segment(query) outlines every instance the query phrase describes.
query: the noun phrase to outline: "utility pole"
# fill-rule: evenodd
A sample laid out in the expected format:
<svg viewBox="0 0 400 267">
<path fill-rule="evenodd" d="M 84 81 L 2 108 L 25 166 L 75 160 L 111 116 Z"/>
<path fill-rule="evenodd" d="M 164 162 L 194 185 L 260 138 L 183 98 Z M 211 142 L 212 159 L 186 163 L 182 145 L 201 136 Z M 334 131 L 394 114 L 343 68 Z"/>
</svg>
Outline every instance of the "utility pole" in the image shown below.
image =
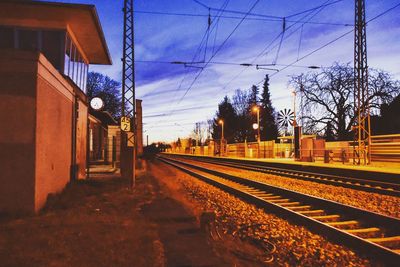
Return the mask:
<svg viewBox="0 0 400 267">
<path fill-rule="evenodd" d="M 369 164 L 371 161 L 370 145 L 371 145 L 370 117 L 368 97 L 368 74 L 367 55 L 366 32 L 365 7 L 365 0 L 355 0 L 355 14 L 354 61 L 354 114 L 356 117 L 354 131 L 353 156 L 353 164 L 360 165 L 361 161 L 365 164 Z"/>
<path fill-rule="evenodd" d="M 130 132 L 125 132 L 121 131 L 121 172 L 123 176 L 130 179 L 130 186 L 132 190 L 135 185 L 136 146 L 136 122 L 135 117 L 136 113 L 135 100 L 135 80 L 134 57 L 134 10 L 133 8 L 134 0 L 124 0 L 123 15 L 124 13 L 123 42 L 123 54 L 122 63 L 123 67 L 122 76 L 122 117 L 128 117 L 130 120 Z"/>
</svg>

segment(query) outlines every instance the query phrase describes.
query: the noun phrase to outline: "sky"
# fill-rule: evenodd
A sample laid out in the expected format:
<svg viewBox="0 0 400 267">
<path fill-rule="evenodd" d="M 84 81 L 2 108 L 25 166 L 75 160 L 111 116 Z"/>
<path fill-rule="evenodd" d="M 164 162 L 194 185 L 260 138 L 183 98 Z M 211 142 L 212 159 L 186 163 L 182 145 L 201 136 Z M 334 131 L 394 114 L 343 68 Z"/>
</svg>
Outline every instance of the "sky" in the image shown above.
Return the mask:
<svg viewBox="0 0 400 267">
<path fill-rule="evenodd" d="M 149 142 L 166 141 L 168 142 L 187 137 L 192 133 L 196 122 L 204 122 L 214 117 L 218 106 L 225 95 L 232 96 L 236 89 L 248 89 L 254 84 L 261 84 L 266 74 L 269 74 L 272 103 L 277 111 L 294 106 L 292 91 L 288 83 L 290 76 L 313 71 L 306 66 L 317 66 L 328 67 L 336 62 L 353 64 L 354 38 L 353 28 L 354 20 L 354 0 L 184 0 L 135 0 L 135 51 L 136 97 L 143 100 L 143 120 L 144 136 L 149 136 Z M 395 79 L 400 79 L 400 16 L 400 6 L 388 11 L 392 7 L 400 4 L 400 0 L 366 0 L 366 13 L 367 21 L 387 11 L 388 12 L 371 21 L 367 27 L 368 63 L 369 67 L 382 69 L 392 74 Z M 123 0 L 86 0 L 60 1 L 56 2 L 83 3 L 92 4 L 96 6 L 113 62 L 113 66 L 91 66 L 90 70 L 103 73 L 121 82 L 121 71 L 123 16 L 122 12 Z M 276 64 L 268 67 L 276 70 L 242 66 L 243 63 L 264 64 Z M 168 63 L 173 61 L 188 62 L 204 62 L 185 65 Z M 212 23 L 208 29 L 209 13 Z M 285 30 L 282 38 L 284 19 Z"/>
</svg>

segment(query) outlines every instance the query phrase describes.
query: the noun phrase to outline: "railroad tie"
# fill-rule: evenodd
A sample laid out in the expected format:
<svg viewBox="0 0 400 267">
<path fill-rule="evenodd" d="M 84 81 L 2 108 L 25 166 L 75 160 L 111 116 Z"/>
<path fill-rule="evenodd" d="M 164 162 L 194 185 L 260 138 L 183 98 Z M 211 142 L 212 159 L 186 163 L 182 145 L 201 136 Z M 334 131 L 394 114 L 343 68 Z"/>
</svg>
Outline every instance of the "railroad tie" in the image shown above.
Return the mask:
<svg viewBox="0 0 400 267">
<path fill-rule="evenodd" d="M 378 243 L 378 244 L 386 246 L 392 244 L 396 244 L 400 242 L 400 236 L 392 236 L 390 237 L 385 237 L 371 238 L 367 238 L 366 240 L 374 243 Z"/>
<path fill-rule="evenodd" d="M 284 207 L 290 208 L 292 206 L 300 205 L 300 202 L 290 202 L 286 203 L 281 203 L 280 205 Z"/>
<path fill-rule="evenodd" d="M 364 228 L 354 229 L 350 229 L 346 230 L 346 232 L 354 234 L 363 233 L 371 233 L 380 231 L 380 229 L 375 227 L 372 227 L 368 228 Z"/>
<path fill-rule="evenodd" d="M 268 201 L 269 200 L 277 199 L 281 199 L 281 196 L 277 196 L 271 195 L 273 196 L 263 197 L 263 199 Z"/>
<path fill-rule="evenodd" d="M 279 204 L 282 203 L 288 203 L 290 200 L 286 198 L 287 199 L 274 199 L 268 201 L 270 202 Z"/>
<path fill-rule="evenodd" d="M 347 221 L 341 221 L 331 222 L 327 222 L 328 225 L 339 228 L 340 229 L 354 227 L 358 225 L 358 221 L 353 220 L 349 220 Z"/>
<path fill-rule="evenodd" d="M 379 236 L 379 235 L 381 232 L 381 230 L 379 228 L 375 227 L 371 227 L 369 228 L 365 228 L 351 229 L 343 230 L 351 234 L 353 234 L 363 238 L 371 238 Z"/>
<path fill-rule="evenodd" d="M 309 205 L 301 205 L 303 206 L 299 206 L 287 207 L 287 208 L 294 211 L 309 209 L 312 207 Z"/>
<path fill-rule="evenodd" d="M 272 194 L 262 193 L 260 194 L 254 194 L 255 196 L 261 198 L 268 197 L 272 196 Z"/>
<path fill-rule="evenodd" d="M 332 214 L 334 215 L 323 215 L 315 216 L 311 216 L 312 219 L 318 220 L 324 222 L 335 220 L 338 220 L 340 217 L 340 215 Z"/>
<path fill-rule="evenodd" d="M 320 210 L 321 209 L 317 210 L 311 210 L 301 211 L 297 212 L 303 215 L 310 215 L 319 214 L 323 214 L 324 212 L 324 210 Z"/>
</svg>

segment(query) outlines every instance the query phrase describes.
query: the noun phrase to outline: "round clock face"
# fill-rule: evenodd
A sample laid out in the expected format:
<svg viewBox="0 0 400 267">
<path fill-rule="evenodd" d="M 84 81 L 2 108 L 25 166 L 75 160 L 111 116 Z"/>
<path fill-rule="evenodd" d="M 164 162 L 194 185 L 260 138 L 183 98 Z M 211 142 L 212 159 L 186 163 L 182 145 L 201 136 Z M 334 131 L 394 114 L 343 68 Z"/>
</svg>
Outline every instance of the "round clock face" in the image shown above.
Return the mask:
<svg viewBox="0 0 400 267">
<path fill-rule="evenodd" d="M 103 108 L 104 104 L 103 100 L 102 99 L 98 97 L 95 97 L 91 99 L 90 104 L 91 108 L 93 108 L 95 110 L 101 110 Z"/>
</svg>

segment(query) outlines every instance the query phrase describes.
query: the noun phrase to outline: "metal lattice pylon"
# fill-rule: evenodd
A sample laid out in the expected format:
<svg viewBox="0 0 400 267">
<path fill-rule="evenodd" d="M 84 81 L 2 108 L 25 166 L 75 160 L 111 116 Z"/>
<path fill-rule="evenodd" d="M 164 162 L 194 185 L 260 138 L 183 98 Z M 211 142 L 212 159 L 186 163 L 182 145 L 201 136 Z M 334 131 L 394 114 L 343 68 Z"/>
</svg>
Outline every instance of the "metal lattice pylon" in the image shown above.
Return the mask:
<svg viewBox="0 0 400 267">
<path fill-rule="evenodd" d="M 122 105 L 121 116 L 130 118 L 131 122 L 131 135 L 121 131 L 122 151 L 129 151 L 128 144 L 133 144 L 133 160 L 127 163 L 133 165 L 126 169 L 132 169 L 131 185 L 133 188 L 135 181 L 135 163 L 136 159 L 135 154 L 135 132 L 136 128 L 135 121 L 135 83 L 134 60 L 134 10 L 133 8 L 134 0 L 124 0 L 124 6 L 123 10 L 124 18 L 123 41 L 123 54 L 122 61 L 123 67 L 122 76 Z M 122 157 L 127 155 L 121 155 L 121 161 L 123 161 Z"/>
<path fill-rule="evenodd" d="M 353 160 L 354 164 L 359 164 L 362 162 L 365 164 L 369 164 L 371 159 L 370 147 L 371 141 L 370 132 L 370 121 L 368 87 L 368 74 L 367 55 L 366 32 L 365 7 L 365 0 L 355 0 L 355 17 L 354 60 L 354 114 L 356 117 L 354 131 Z"/>
</svg>

